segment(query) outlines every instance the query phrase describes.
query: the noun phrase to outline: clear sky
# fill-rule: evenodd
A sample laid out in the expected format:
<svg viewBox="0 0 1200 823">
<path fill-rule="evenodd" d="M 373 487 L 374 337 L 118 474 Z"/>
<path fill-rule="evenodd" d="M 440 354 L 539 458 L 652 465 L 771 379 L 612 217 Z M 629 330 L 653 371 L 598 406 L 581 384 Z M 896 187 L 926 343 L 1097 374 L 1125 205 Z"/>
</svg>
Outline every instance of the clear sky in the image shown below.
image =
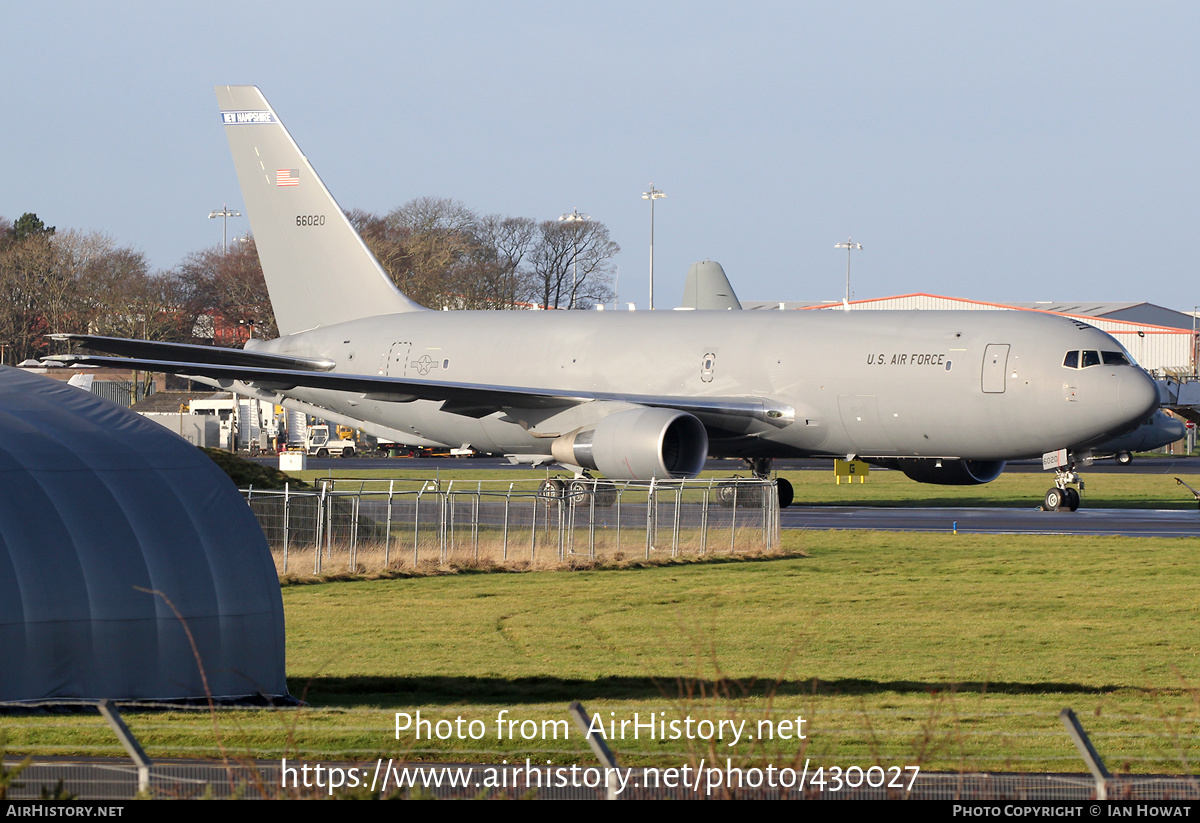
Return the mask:
<svg viewBox="0 0 1200 823">
<path fill-rule="evenodd" d="M 84 3 L 8 3 L 0 23 L 0 74 L 4 79 L 0 215 L 13 219 L 30 210 L 57 227 L 101 230 L 147 254 L 155 268 L 172 268 L 190 251 L 220 243 L 221 227 L 209 211 L 242 204 L 212 88 L 217 83 L 258 84 L 342 206 L 384 212 L 418 195 L 454 198 L 480 212 L 549 219 L 576 208 L 606 223 L 620 246 L 620 296 L 646 305 L 650 207 L 640 196 L 653 183 L 668 195 L 656 205 L 656 306 L 676 306 L 689 263 L 708 258 L 722 263 L 743 300 L 839 300 L 844 290 L 846 256 L 833 245 L 853 235 L 852 287 L 857 298 L 921 291 L 988 300 L 1146 300 L 1185 310 L 1200 302 L 1196 148 L 1200 143 L 1200 5 L 1193 2 L 850 2 L 806 3 L 330 2 Z M 246 231 L 246 220 L 230 220 L 231 233 Z"/>
</svg>

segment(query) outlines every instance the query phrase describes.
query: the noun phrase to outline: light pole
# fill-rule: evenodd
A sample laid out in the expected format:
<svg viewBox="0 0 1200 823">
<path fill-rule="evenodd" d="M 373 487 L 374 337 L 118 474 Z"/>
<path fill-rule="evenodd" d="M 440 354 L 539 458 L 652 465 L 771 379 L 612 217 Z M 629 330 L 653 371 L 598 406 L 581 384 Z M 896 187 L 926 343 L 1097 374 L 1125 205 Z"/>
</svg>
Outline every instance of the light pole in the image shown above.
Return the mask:
<svg viewBox="0 0 1200 823">
<path fill-rule="evenodd" d="M 577 268 L 578 240 L 577 233 L 573 232 L 572 236 L 573 244 L 573 255 L 572 259 L 573 269 L 573 286 L 569 303 L 569 309 L 574 309 L 576 306 L 576 295 L 578 283 Z M 591 220 L 589 215 L 579 213 L 577 209 L 573 209 L 572 213 L 560 215 L 559 221 L 568 223 L 585 222 Z"/>
<path fill-rule="evenodd" d="M 227 254 L 227 221 L 229 217 L 238 217 L 242 216 L 240 212 L 228 209 L 227 204 L 223 204 L 222 210 L 218 211 L 213 211 L 207 216 L 211 219 L 219 217 L 223 218 L 223 252 Z"/>
<path fill-rule="evenodd" d="M 847 253 L 846 284 L 846 290 L 845 299 L 848 306 L 850 295 L 850 254 L 852 250 L 861 250 L 863 247 L 861 243 L 857 243 L 848 238 L 847 242 L 835 244 L 835 249 L 846 249 Z"/>
<path fill-rule="evenodd" d="M 665 193 L 656 189 L 652 183 L 649 191 L 643 193 L 642 198 L 650 201 L 651 205 L 651 224 L 650 247 L 650 266 L 649 289 L 649 309 L 654 310 L 654 201 L 666 197 Z"/>
<path fill-rule="evenodd" d="M 1192 362 L 1193 378 L 1200 377 L 1200 372 L 1198 372 L 1197 353 L 1197 319 L 1200 314 L 1200 306 L 1195 306 L 1192 314 L 1193 318 L 1192 341 Z"/>
</svg>

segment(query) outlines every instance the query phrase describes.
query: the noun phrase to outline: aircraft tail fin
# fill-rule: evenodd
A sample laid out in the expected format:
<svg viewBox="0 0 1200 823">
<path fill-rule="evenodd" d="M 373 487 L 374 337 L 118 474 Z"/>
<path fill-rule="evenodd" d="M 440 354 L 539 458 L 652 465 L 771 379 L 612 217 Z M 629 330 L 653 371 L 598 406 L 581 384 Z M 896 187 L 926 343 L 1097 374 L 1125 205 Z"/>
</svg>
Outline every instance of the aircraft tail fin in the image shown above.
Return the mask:
<svg viewBox="0 0 1200 823">
<path fill-rule="evenodd" d="M 682 307 L 700 310 L 741 310 L 742 307 L 721 265 L 714 261 L 708 260 L 691 264 L 685 283 Z"/>
<path fill-rule="evenodd" d="M 279 330 L 283 335 L 375 315 L 424 309 L 399 291 L 362 240 L 257 87 L 221 85 L 215 90 Z"/>
</svg>

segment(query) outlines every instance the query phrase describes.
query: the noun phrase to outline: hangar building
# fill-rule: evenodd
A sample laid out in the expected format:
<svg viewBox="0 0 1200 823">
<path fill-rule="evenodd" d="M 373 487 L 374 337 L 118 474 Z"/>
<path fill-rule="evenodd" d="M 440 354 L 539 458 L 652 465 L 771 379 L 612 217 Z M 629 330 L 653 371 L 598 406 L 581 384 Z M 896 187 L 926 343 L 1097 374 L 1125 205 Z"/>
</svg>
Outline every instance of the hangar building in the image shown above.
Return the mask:
<svg viewBox="0 0 1200 823">
<path fill-rule="evenodd" d="M 83 390 L 16 369 L 0 366 L 0 483 L 0 651 L 0 703 L 110 699 L 182 699 L 285 695 L 283 608 L 276 570 L 259 526 L 230 480 L 202 452 L 160 426 Z"/>
</svg>

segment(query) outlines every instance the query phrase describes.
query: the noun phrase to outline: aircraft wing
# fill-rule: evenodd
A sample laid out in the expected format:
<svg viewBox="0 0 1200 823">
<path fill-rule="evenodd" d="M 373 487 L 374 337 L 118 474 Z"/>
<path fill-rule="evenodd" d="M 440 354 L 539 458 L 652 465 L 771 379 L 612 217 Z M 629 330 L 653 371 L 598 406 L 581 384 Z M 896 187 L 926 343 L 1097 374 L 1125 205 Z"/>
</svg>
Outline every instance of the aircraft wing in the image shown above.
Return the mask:
<svg viewBox="0 0 1200 823">
<path fill-rule="evenodd" d="M 200 346 L 186 347 L 182 344 L 155 344 L 150 341 L 117 341 L 131 351 L 138 349 L 143 352 L 194 349 L 202 350 L 204 359 L 190 361 L 79 354 L 49 356 L 43 360 L 68 365 L 92 365 L 203 377 L 221 381 L 240 381 L 271 392 L 287 392 L 299 387 L 360 394 L 367 400 L 404 403 L 418 400 L 443 401 L 442 411 L 478 418 L 501 410 L 563 408 L 595 401 L 616 401 L 653 407 L 672 408 L 693 414 L 708 426 L 741 432 L 756 421 L 780 429 L 794 420 L 794 408 L 760 397 L 682 396 L 652 396 L 592 391 L 569 391 L 524 387 L 401 378 L 381 375 L 361 375 L 312 370 L 312 364 L 328 362 L 239 350 L 224 350 Z M 308 360 L 309 369 L 279 367 L 278 360 Z M 102 339 L 95 338 L 88 345 L 110 348 Z"/>
</svg>

